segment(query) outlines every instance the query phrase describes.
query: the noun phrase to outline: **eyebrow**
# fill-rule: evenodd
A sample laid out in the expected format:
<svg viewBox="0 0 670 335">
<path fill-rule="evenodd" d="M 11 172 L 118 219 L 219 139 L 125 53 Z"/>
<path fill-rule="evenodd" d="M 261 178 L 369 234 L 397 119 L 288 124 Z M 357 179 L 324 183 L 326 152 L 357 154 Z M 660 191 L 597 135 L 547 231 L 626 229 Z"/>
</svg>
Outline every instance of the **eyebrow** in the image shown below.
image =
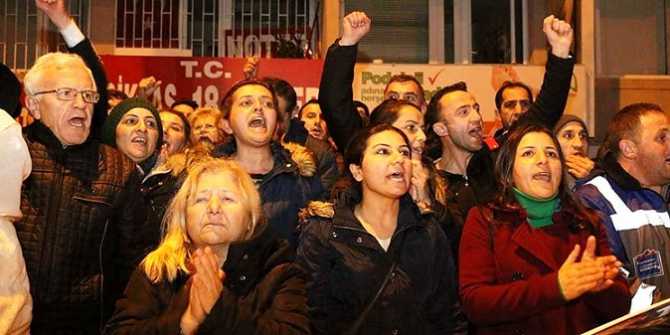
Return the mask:
<svg viewBox="0 0 670 335">
<path fill-rule="evenodd" d="M 199 194 L 205 192 L 220 191 L 227 194 L 234 194 L 236 193 L 228 189 L 219 189 L 205 188 L 205 189 L 197 191 L 196 194 Z"/>
<path fill-rule="evenodd" d="M 539 147 L 533 146 L 525 146 L 523 147 L 519 148 L 521 149 L 536 149 Z M 545 146 L 544 149 L 551 149 L 556 150 L 556 147 L 553 145 L 548 145 L 550 146 Z"/>
<path fill-rule="evenodd" d="M 238 97 L 238 99 L 247 98 L 253 98 L 257 97 L 257 95 L 253 95 L 249 94 L 247 95 L 246 95 Z M 269 95 L 261 95 L 260 98 L 266 98 L 271 99 L 273 98 Z"/>
</svg>

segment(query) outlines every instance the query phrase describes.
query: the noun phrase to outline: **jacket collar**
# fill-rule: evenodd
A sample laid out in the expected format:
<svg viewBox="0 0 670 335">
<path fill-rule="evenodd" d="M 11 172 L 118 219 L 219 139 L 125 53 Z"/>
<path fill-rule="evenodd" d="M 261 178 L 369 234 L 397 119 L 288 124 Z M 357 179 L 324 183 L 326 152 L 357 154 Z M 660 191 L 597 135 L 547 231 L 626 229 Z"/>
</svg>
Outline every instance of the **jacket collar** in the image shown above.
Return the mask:
<svg viewBox="0 0 670 335">
<path fill-rule="evenodd" d="M 297 164 L 292 160 L 289 152 L 278 143 L 273 140 L 270 144 L 270 148 L 273 156 L 274 164 L 272 169 L 263 180 L 263 184 L 276 176 L 283 173 L 288 173 L 299 174 Z M 215 157 L 229 157 L 235 154 L 236 150 L 237 150 L 234 138 L 232 138 L 214 149 L 212 155 Z"/>
<path fill-rule="evenodd" d="M 421 216 L 418 209 L 412 200 L 410 196 L 406 194 L 401 198 L 396 231 L 394 232 L 394 236 L 409 228 L 421 225 L 420 224 Z M 338 205 L 333 218 L 333 227 L 336 228 L 353 230 L 369 234 L 364 228 L 355 216 L 354 211 L 355 206 L 348 204 L 341 204 Z"/>
<path fill-rule="evenodd" d="M 44 145 L 51 159 L 62 162 L 66 153 L 71 153 L 79 160 L 84 161 L 97 165 L 100 158 L 99 156 L 98 149 L 99 144 L 94 140 L 92 133 L 84 143 L 78 145 L 68 146 L 64 146 L 53 133 L 50 129 L 40 122 L 36 121 L 26 129 L 27 138 L 31 141 L 35 141 Z"/>
<path fill-rule="evenodd" d="M 520 248 L 525 250 L 531 255 L 535 257 L 549 267 L 553 269 L 558 269 L 561 265 L 554 258 L 551 253 L 538 237 L 533 234 L 536 229 L 531 227 L 527 220 L 527 212 L 522 208 L 502 208 L 489 204 L 488 207 L 492 214 L 492 220 L 498 227 L 502 225 L 509 225 L 513 231 L 511 238 L 512 242 Z M 553 225 L 542 229 L 554 229 L 555 227 L 568 226 L 574 220 L 576 213 L 568 209 L 564 208 L 553 214 Z M 564 229 L 570 229 L 569 226 Z"/>
<path fill-rule="evenodd" d="M 261 226 L 259 231 L 248 240 L 231 244 L 226 261 L 224 265 L 224 271 L 230 272 L 239 267 L 240 263 L 250 258 L 254 258 L 256 261 L 253 266 L 258 266 L 262 265 L 266 271 L 270 271 L 274 267 L 283 263 L 291 262 L 294 258 L 293 252 L 287 241 L 280 238 L 267 222 Z"/>
<path fill-rule="evenodd" d="M 611 153 L 609 153 L 601 160 L 602 170 L 595 172 L 595 175 L 607 174 L 617 185 L 625 189 L 632 190 L 641 190 L 642 187 L 638 180 L 637 180 L 627 172 L 621 166 Z"/>
</svg>

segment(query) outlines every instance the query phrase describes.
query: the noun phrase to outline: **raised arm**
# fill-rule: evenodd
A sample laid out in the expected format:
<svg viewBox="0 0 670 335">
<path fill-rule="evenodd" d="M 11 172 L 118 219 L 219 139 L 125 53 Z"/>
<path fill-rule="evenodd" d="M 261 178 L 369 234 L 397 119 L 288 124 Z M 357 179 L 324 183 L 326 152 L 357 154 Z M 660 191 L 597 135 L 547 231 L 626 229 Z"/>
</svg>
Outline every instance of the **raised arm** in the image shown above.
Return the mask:
<svg viewBox="0 0 670 335">
<path fill-rule="evenodd" d="M 78 55 L 82 58 L 91 71 L 93 75 L 97 90 L 100 95 L 100 100 L 95 104 L 91 132 L 96 137 L 101 136 L 101 129 L 107 116 L 108 103 L 107 92 L 107 88 L 108 82 L 104 68 L 99 58 L 90 41 L 84 35 L 71 17 L 65 6 L 65 0 L 35 0 L 36 5 L 51 21 L 58 29 L 62 36 L 67 46 L 69 51 Z"/>
<path fill-rule="evenodd" d="M 552 129 L 563 114 L 566 105 L 574 67 L 574 60 L 570 53 L 570 49 L 573 39 L 573 30 L 569 23 L 558 19 L 551 15 L 544 19 L 543 26 L 543 30 L 551 49 L 546 66 L 546 70 L 540 92 L 534 102 L 530 107 L 528 112 L 522 115 L 517 122 L 517 124 L 524 122 L 536 122 Z"/>
<path fill-rule="evenodd" d="M 353 101 L 353 91 L 352 87 L 357 51 L 357 43 L 370 31 L 371 21 L 364 12 L 352 12 L 343 19 L 343 36 L 333 43 L 327 52 L 320 84 L 319 97 L 319 103 L 324 117 L 328 125 L 328 129 L 340 152 L 344 151 L 353 132 L 363 127 L 363 123 L 355 108 Z"/>
</svg>

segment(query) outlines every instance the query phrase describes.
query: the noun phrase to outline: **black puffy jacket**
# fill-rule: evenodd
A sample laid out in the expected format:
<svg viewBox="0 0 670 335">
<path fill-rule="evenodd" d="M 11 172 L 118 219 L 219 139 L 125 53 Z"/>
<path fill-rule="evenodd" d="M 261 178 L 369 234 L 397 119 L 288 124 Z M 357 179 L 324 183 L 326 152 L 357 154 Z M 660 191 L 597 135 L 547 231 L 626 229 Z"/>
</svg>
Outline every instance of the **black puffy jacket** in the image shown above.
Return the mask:
<svg viewBox="0 0 670 335">
<path fill-rule="evenodd" d="M 271 229 L 265 229 L 256 237 L 249 241 L 231 245 L 223 269 L 226 274 L 223 292 L 202 325 L 198 328 L 198 334 L 238 334 L 242 335 L 263 334 L 309 334 L 309 323 L 307 318 L 305 284 L 303 279 L 292 265 L 294 253 L 286 240 L 278 239 Z M 187 308 L 190 283 L 187 275 L 182 273 L 172 283 L 165 280 L 157 284 L 152 283 L 141 268 L 137 269 L 128 285 L 124 298 L 118 301 L 117 310 L 105 329 L 105 334 L 179 334 L 181 317 Z"/>
<path fill-rule="evenodd" d="M 353 213 L 353 206 L 342 205 L 329 210 L 327 204 L 319 210 L 312 202 L 307 210 L 313 215 L 307 219 L 302 229 L 296 262 L 297 267 L 307 276 L 308 308 L 314 332 L 318 334 L 343 334 L 349 329 L 377 292 L 394 259 L 398 262 L 397 267 L 359 330 L 359 334 L 435 334 L 466 333 L 467 325 L 461 310 L 457 292 L 456 271 L 446 236 L 430 215 L 421 215 L 411 199 L 406 195 L 401 201 L 397 227 L 391 239 L 388 251 L 384 251 L 375 238 L 364 229 Z"/>
<path fill-rule="evenodd" d="M 98 332 L 103 305 L 113 305 L 113 299 L 120 294 L 139 257 L 142 242 L 138 238 L 139 225 L 133 218 L 137 202 L 133 199 L 139 181 L 134 177 L 135 164 L 115 149 L 90 139 L 83 144 L 64 148 L 50 130 L 38 121 L 26 129 L 25 137 L 32 159 L 32 173 L 24 183 L 21 198 L 21 209 L 24 216 L 15 225 L 26 263 L 34 302 L 32 333 L 69 334 Z"/>
</svg>

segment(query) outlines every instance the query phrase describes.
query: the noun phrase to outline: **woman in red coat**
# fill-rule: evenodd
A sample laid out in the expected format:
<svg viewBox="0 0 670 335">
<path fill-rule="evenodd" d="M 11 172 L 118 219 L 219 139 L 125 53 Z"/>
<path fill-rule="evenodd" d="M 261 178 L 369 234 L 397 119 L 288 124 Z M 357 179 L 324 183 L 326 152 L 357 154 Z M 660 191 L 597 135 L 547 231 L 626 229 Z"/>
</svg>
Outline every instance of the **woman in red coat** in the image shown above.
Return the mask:
<svg viewBox="0 0 670 335">
<path fill-rule="evenodd" d="M 606 234 L 597 216 L 574 200 L 562 180 L 563 157 L 558 143 L 550 130 L 538 125 L 523 125 L 517 129 L 501 149 L 497 160 L 496 173 L 501 186 L 495 201 L 472 209 L 468 215 L 460 245 L 460 292 L 463 308 L 478 334 L 576 334 L 590 329 L 624 314 L 629 310 L 630 300 L 627 284 L 619 272 L 620 263 L 611 253 L 608 247 Z"/>
</svg>

